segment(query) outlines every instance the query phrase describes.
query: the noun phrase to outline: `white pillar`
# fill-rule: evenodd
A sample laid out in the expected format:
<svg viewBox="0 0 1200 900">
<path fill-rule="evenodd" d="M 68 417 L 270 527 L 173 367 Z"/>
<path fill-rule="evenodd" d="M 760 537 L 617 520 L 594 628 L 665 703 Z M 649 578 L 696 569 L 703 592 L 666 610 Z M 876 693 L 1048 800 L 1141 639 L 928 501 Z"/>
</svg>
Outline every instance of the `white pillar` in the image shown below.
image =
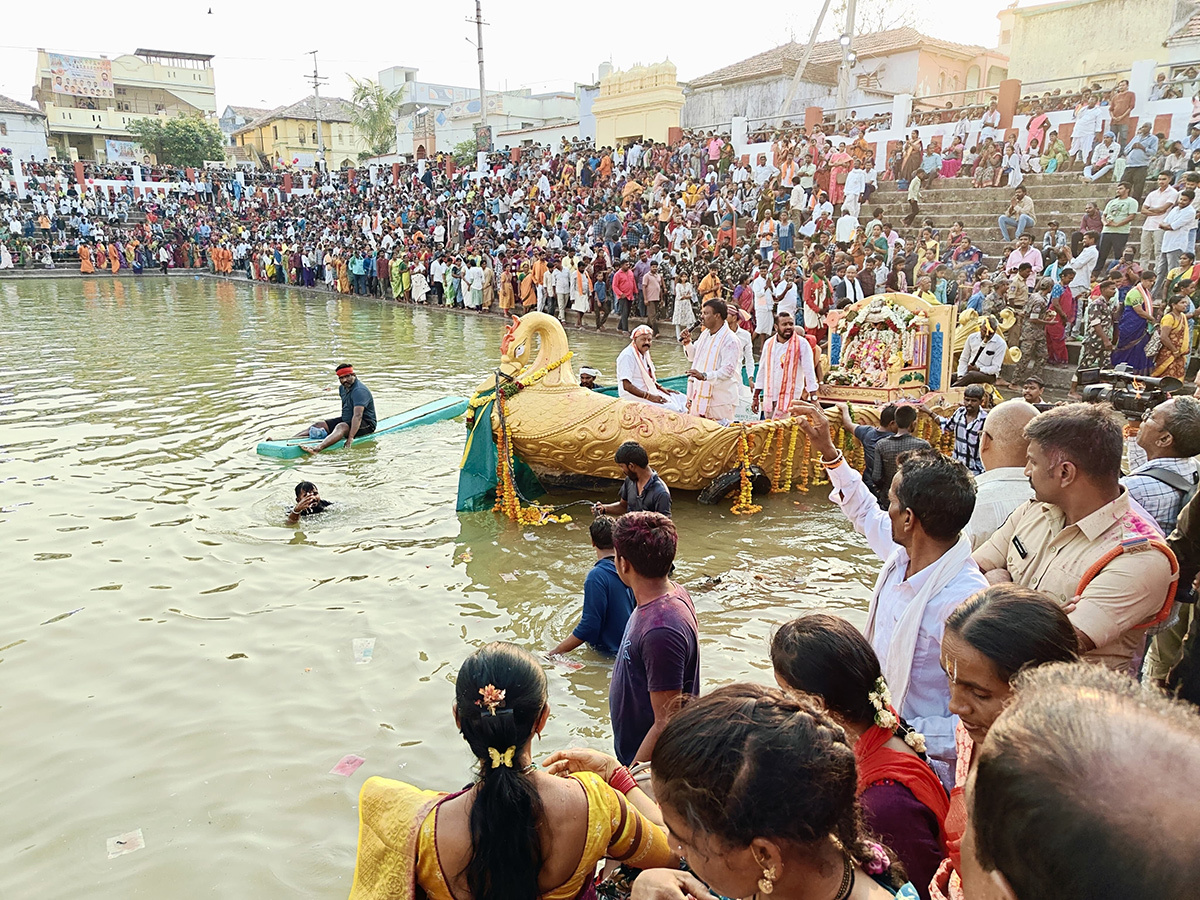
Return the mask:
<svg viewBox="0 0 1200 900">
<path fill-rule="evenodd" d="M 1154 59 L 1135 60 L 1131 65 L 1129 83 L 1130 90 L 1135 93 L 1136 99 L 1133 112 L 1135 116 L 1141 117 L 1149 114 L 1148 109 L 1149 99 L 1155 76 L 1155 69 L 1158 64 Z"/>
<path fill-rule="evenodd" d="M 912 110 L 913 94 L 898 94 L 893 97 L 891 120 L 891 130 L 903 134 L 906 128 Z"/>
<path fill-rule="evenodd" d="M 731 122 L 731 143 L 733 144 L 735 152 L 735 158 L 740 158 L 740 156 L 747 152 L 748 146 L 748 119 L 744 116 L 734 116 Z"/>
</svg>

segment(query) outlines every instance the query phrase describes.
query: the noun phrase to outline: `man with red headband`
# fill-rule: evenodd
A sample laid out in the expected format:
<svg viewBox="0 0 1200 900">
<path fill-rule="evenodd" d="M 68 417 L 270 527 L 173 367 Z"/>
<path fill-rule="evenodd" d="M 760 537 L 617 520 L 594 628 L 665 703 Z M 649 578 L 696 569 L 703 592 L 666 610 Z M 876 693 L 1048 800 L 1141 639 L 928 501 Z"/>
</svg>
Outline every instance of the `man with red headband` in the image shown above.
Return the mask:
<svg viewBox="0 0 1200 900">
<path fill-rule="evenodd" d="M 374 432 L 377 422 L 375 407 L 371 392 L 357 377 L 351 364 L 342 363 L 337 366 L 335 371 L 339 382 L 339 395 L 342 407 L 340 416 L 328 418 L 314 423 L 308 431 L 302 432 L 296 437 L 324 438 L 316 447 L 302 445 L 301 449 L 310 454 L 315 454 L 344 439 L 346 449 L 352 447 L 354 438 Z"/>
</svg>

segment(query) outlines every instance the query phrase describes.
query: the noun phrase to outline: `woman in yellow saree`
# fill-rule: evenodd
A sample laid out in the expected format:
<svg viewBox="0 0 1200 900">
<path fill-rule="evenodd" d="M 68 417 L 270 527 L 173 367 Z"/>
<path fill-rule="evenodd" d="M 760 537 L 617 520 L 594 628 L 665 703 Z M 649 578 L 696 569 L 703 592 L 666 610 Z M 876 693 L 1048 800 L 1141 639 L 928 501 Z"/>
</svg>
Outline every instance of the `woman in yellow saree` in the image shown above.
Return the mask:
<svg viewBox="0 0 1200 900">
<path fill-rule="evenodd" d="M 671 853 L 664 830 L 640 810 L 657 818 L 657 809 L 622 766 L 612 771 L 608 783 L 597 773 L 582 771 L 558 778 L 531 762 L 531 742 L 544 728 L 550 712 L 545 675 L 538 661 L 512 644 L 492 643 L 475 652 L 461 667 L 456 684 L 455 721 L 479 763 L 479 780 L 456 794 L 441 794 L 380 777 L 369 778 L 361 791 L 359 844 L 351 900 L 413 900 L 419 890 L 431 900 L 566 900 L 595 898 L 594 875 L 598 861 L 607 857 L 638 868 L 677 867 L 679 858 Z"/>
<path fill-rule="evenodd" d="M 1154 378 L 1167 377 L 1185 379 L 1190 344 L 1187 311 L 1189 301 L 1187 297 L 1178 293 L 1174 298 L 1169 311 L 1165 313 L 1159 325 L 1162 346 L 1156 356 L 1151 374 Z"/>
</svg>

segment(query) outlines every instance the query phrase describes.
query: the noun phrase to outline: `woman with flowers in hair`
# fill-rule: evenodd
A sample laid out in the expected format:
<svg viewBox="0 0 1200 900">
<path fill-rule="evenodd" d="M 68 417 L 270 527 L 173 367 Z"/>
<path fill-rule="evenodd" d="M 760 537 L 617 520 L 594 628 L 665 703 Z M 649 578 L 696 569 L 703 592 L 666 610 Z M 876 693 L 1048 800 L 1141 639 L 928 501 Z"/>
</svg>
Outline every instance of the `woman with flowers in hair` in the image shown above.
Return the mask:
<svg viewBox="0 0 1200 900">
<path fill-rule="evenodd" d="M 567 900 L 595 898 L 594 875 L 599 860 L 609 858 L 637 868 L 676 866 L 680 860 L 670 849 L 654 803 L 638 788 L 625 766 L 609 766 L 606 777 L 581 770 L 561 778 L 541 770 L 531 760 L 532 737 L 541 735 L 550 714 L 545 674 L 535 658 L 512 644 L 496 642 L 480 648 L 463 663 L 456 682 L 455 722 L 479 764 L 476 780 L 463 790 L 447 795 L 376 776 L 367 780 L 361 791 L 359 844 L 351 900 L 413 900 L 419 893 L 431 900 Z"/>
<path fill-rule="evenodd" d="M 963 900 L 959 877 L 961 840 L 967 824 L 967 809 L 963 787 L 976 762 L 976 751 L 1011 698 L 1011 681 L 1019 672 L 1049 663 L 1075 661 L 1078 653 L 1077 635 L 1066 613 L 1050 595 L 1009 583 L 993 585 L 971 596 L 950 613 L 946 621 L 942 645 L 942 665 L 950 682 L 950 711 L 959 717 L 956 734 L 957 762 L 946 822 L 947 853 L 930 886 L 933 900 Z"/>
<path fill-rule="evenodd" d="M 782 688 L 818 698 L 830 716 L 844 731 L 853 749 L 857 770 L 857 794 L 866 825 L 896 854 L 923 900 L 929 900 L 928 886 L 945 853 L 944 822 L 950 803 L 945 789 L 924 756 L 924 737 L 902 721 L 890 703 L 890 697 L 876 654 L 861 633 L 845 619 L 828 614 L 810 614 L 781 625 L 771 641 L 771 657 L 776 680 Z"/>
</svg>

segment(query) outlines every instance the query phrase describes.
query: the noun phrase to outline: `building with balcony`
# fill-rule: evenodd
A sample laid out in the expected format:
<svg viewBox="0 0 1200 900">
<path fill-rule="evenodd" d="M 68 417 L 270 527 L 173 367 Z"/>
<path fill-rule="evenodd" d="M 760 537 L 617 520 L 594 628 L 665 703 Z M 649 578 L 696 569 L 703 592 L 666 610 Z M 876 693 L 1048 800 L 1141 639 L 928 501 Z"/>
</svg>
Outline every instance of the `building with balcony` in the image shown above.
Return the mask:
<svg viewBox="0 0 1200 900">
<path fill-rule="evenodd" d="M 319 104 L 326 168 L 333 170 L 357 165 L 359 154 L 368 150 L 368 143 L 352 122 L 353 104 L 343 98 L 311 95 L 295 103 L 279 107 L 261 115 L 232 134 L 235 146 L 248 148 L 259 157 L 262 164 L 269 167 L 297 165 L 307 167 L 315 165 L 319 148 L 317 114 Z"/>
<path fill-rule="evenodd" d="M 110 59 L 103 56 L 96 58 L 73 57 L 38 49 L 37 72 L 32 97 L 46 117 L 49 139 L 59 158 L 84 159 L 106 162 L 111 146 L 128 146 L 134 137 L 127 128 L 132 121 L 148 117 L 200 116 L 211 120 L 217 112 L 213 56 L 206 54 L 144 49 Z"/>
<path fill-rule="evenodd" d="M 20 160 L 45 160 L 49 155 L 46 133 L 46 116 L 36 108 L 0 95 L 0 152 L 8 152 Z"/>
</svg>

